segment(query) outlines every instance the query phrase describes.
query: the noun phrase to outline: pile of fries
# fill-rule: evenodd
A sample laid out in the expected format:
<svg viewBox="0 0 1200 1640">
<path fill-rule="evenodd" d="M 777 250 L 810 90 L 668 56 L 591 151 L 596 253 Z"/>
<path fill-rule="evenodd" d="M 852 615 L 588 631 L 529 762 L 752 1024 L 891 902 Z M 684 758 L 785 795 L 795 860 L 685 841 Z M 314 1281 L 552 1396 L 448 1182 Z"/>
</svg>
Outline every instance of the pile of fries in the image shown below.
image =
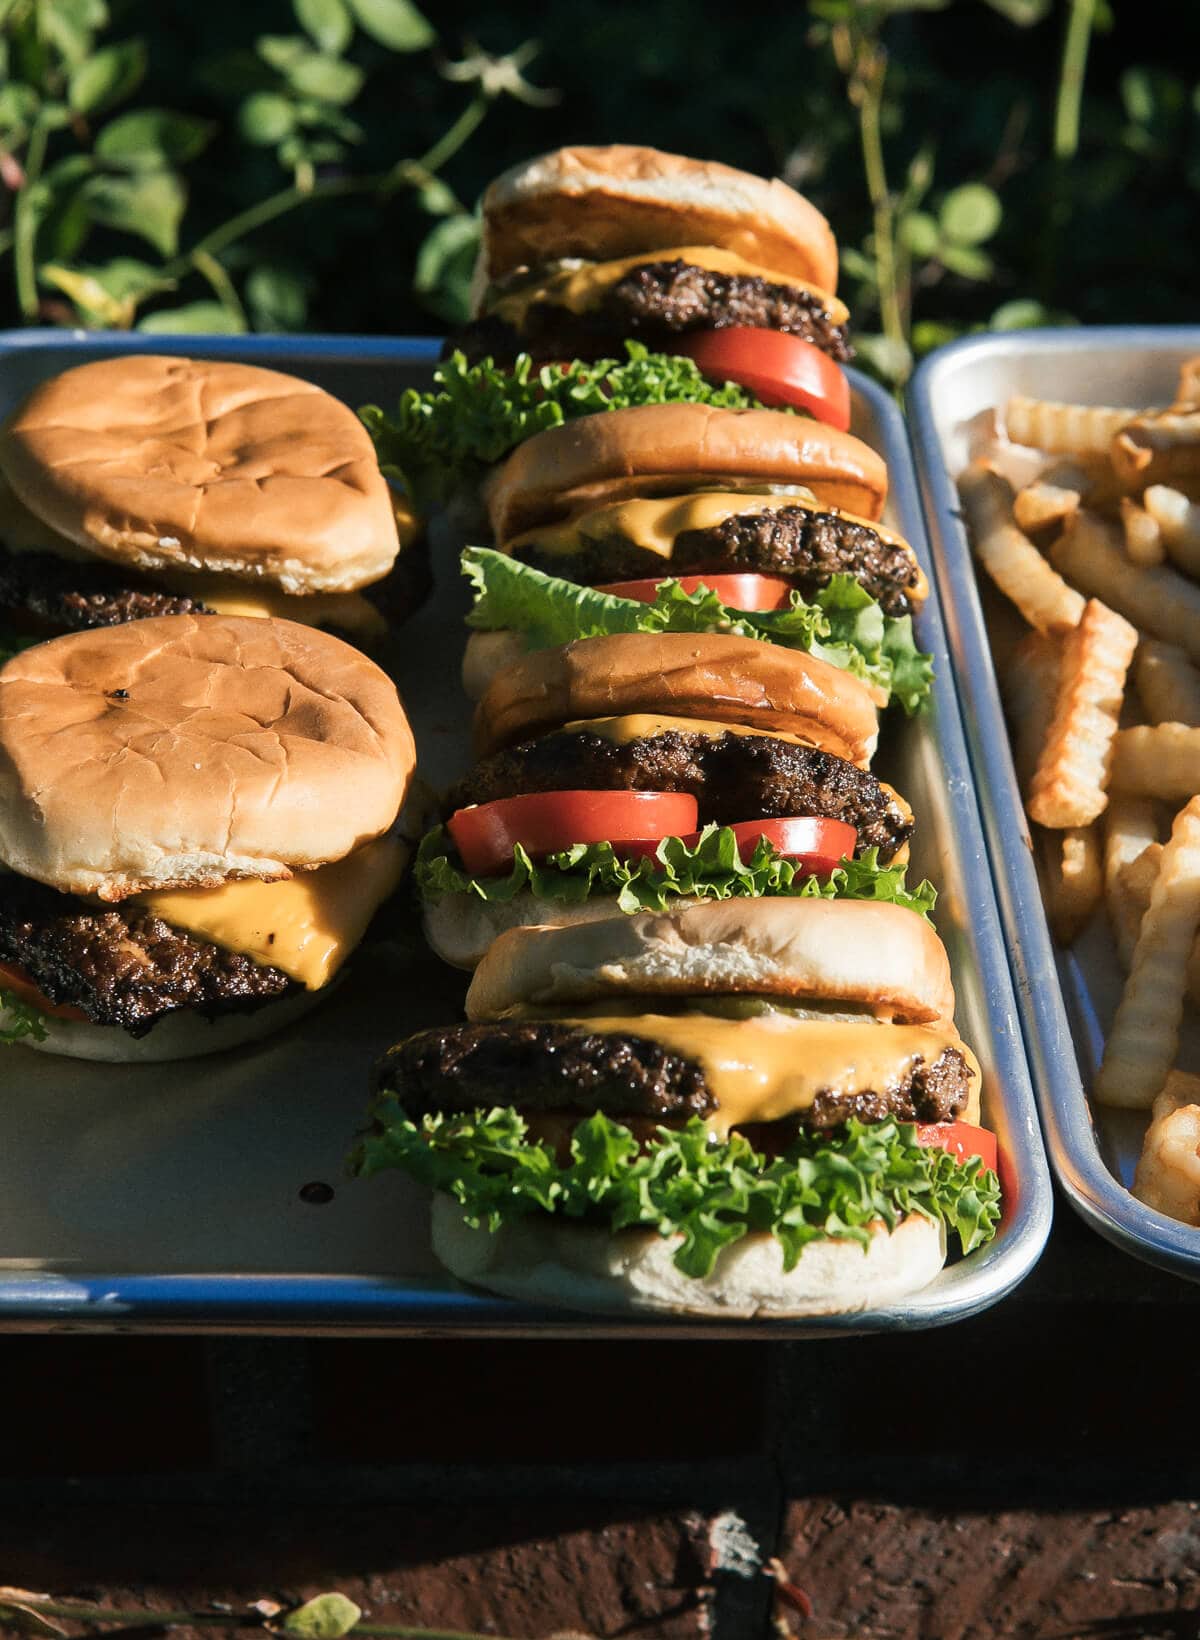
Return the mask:
<svg viewBox="0 0 1200 1640">
<path fill-rule="evenodd" d="M 1104 902 L 1126 979 L 1093 1092 L 1099 1103 L 1152 1113 L 1134 1188 L 1141 1200 L 1181 1221 L 1200 1226 L 1200 1077 L 1177 1069 L 1182 1024 L 1200 1002 L 1200 361 L 1184 364 L 1174 405 L 1149 411 L 1010 398 L 1003 415 L 1004 444 L 966 468 L 958 480 L 963 511 L 979 563 L 1029 626 L 1001 667 L 1019 781 L 1032 828 L 1051 925 L 1060 944 L 1072 944 Z M 1018 488 L 1004 475 L 1015 445 L 1024 448 L 1033 480 Z"/>
</svg>

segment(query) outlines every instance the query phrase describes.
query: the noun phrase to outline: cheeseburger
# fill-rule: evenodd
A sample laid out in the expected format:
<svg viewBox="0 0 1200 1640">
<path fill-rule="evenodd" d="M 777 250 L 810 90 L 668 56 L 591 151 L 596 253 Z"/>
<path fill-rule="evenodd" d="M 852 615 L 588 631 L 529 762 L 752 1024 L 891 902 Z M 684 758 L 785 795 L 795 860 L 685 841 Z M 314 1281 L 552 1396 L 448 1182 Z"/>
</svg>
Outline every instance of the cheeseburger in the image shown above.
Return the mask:
<svg viewBox="0 0 1200 1640">
<path fill-rule="evenodd" d="M 587 920 L 679 898 L 824 893 L 900 899 L 905 893 L 900 872 L 880 870 L 904 859 L 913 823 L 908 805 L 867 769 L 877 734 L 877 708 L 866 684 L 817 657 L 733 635 L 668 633 L 603 636 L 531 653 L 497 675 L 478 704 L 474 729 L 480 762 L 449 794 L 448 823 L 423 839 L 416 869 L 429 941 L 446 961 L 470 968 L 506 926 Z M 823 891 L 810 878 L 829 878 Z"/>
<path fill-rule="evenodd" d="M 380 473 L 370 437 L 352 411 L 313 384 L 258 366 L 157 356 L 118 355 L 65 371 L 36 388 L 0 429 L 0 625 L 40 636 L 174 614 L 272 616 L 337 630 L 361 645 L 378 639 L 425 595 L 428 573 L 414 520 Z"/>
<path fill-rule="evenodd" d="M 269 1033 L 321 1000 L 400 878 L 408 852 L 394 828 L 414 767 L 413 737 L 393 684 L 371 661 L 332 635 L 285 621 L 180 614 L 71 634 L 28 649 L 0 668 L 0 1038 L 76 1057 L 121 1061 L 170 1059 L 225 1048 Z"/>
<path fill-rule="evenodd" d="M 811 1315 L 879 1306 L 925 1286 L 942 1267 L 951 1230 L 967 1251 L 992 1237 L 998 1213 L 994 1139 L 979 1127 L 979 1067 L 952 1024 L 954 1000 L 945 950 L 926 919 L 898 905 L 761 899 L 699 905 L 554 929 L 515 928 L 496 941 L 477 970 L 467 1000 L 468 1024 L 425 1031 L 393 1048 L 374 1069 L 373 1125 L 355 1159 L 364 1174 L 397 1165 L 434 1188 L 434 1250 L 454 1275 L 509 1296 L 586 1308 L 666 1310 L 704 1315 Z"/>
<path fill-rule="evenodd" d="M 741 382 L 766 400 L 791 403 L 845 426 L 849 416 L 849 392 L 839 365 L 851 356 L 846 336 L 847 308 L 836 298 L 837 246 L 828 222 L 809 201 L 777 179 L 767 181 L 725 165 L 628 145 L 563 148 L 516 167 L 493 182 L 484 194 L 482 244 L 476 275 L 476 319 L 455 342 L 471 356 L 510 360 L 522 350 L 540 359 L 611 357 L 629 337 L 662 351 L 686 351 L 708 372 Z"/>
</svg>

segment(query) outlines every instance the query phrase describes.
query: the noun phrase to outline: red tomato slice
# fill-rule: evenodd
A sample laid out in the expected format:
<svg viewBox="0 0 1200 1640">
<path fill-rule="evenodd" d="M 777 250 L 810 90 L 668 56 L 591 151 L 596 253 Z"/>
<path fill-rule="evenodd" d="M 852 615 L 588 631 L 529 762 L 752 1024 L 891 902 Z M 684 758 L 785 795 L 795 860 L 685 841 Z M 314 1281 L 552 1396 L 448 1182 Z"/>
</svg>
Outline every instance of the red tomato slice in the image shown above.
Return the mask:
<svg viewBox="0 0 1200 1640">
<path fill-rule="evenodd" d="M 846 823 L 822 817 L 797 817 L 742 822 L 731 825 L 743 861 L 750 858 L 760 838 L 764 837 L 782 855 L 797 862 L 803 874 L 827 877 L 845 857 L 852 855 L 857 841 L 857 829 Z M 624 858 L 656 857 L 657 841 L 639 840 L 614 845 Z M 694 847 L 700 836 L 698 831 L 680 838 L 687 846 Z"/>
<path fill-rule="evenodd" d="M 982 1158 L 985 1167 L 993 1171 L 997 1170 L 998 1147 L 995 1135 L 988 1130 L 966 1122 L 954 1122 L 916 1125 L 917 1144 L 927 1148 L 942 1148 L 961 1162 L 977 1156 Z"/>
<path fill-rule="evenodd" d="M 456 811 L 447 826 L 467 870 L 476 876 L 497 875 L 511 869 L 514 846 L 519 842 L 535 859 L 579 843 L 610 841 L 617 847 L 632 846 L 621 840 L 653 840 L 694 831 L 698 817 L 697 801 L 692 795 L 648 792 L 574 790 L 516 796 Z"/>
<path fill-rule="evenodd" d="M 771 611 L 788 607 L 793 584 L 784 577 L 749 573 L 721 574 L 702 573 L 675 577 L 686 593 L 693 594 L 702 587 L 712 591 L 726 606 L 739 611 Z M 625 598 L 652 603 L 662 582 L 669 577 L 669 570 L 657 578 L 612 583 L 599 586 L 596 590 Z"/>
<path fill-rule="evenodd" d="M 78 1022 L 87 1020 L 87 1016 L 82 1010 L 70 1005 L 56 1005 L 17 967 L 0 962 L 0 990 L 8 991 L 20 1001 L 51 1017 Z"/>
<path fill-rule="evenodd" d="M 787 405 L 810 412 L 814 417 L 845 431 L 850 426 L 850 398 L 848 381 L 840 366 L 810 342 L 784 332 L 744 327 L 700 331 L 676 338 L 672 348 L 691 357 L 707 377 L 735 381 L 769 405 Z"/>
</svg>

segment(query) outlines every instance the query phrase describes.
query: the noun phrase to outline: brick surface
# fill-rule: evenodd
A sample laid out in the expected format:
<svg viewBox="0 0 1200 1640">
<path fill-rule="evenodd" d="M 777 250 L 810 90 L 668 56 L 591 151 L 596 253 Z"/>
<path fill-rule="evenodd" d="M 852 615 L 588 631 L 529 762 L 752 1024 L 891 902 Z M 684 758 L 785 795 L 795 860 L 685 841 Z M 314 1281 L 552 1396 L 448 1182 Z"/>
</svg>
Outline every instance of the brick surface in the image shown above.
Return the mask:
<svg viewBox="0 0 1200 1640">
<path fill-rule="evenodd" d="M 331 1505 L 327 1507 L 127 1504 L 101 1509 L 64 1500 L 48 1508 L 10 1507 L 0 1511 L 0 1565 L 9 1584 L 102 1600 L 112 1610 L 200 1610 L 218 1601 L 238 1610 L 263 1597 L 290 1605 L 335 1587 L 357 1602 L 372 1623 L 417 1624 L 537 1640 L 566 1631 L 632 1640 L 693 1640 L 707 1633 L 709 1552 L 706 1520 L 701 1515 L 640 1510 L 627 1498 L 613 1505 L 515 1502 L 511 1508 L 464 1498 L 460 1505 Z"/>
<path fill-rule="evenodd" d="M 1013 1640 L 1182 1640 L 1200 1633 L 1200 1505 L 1190 1501 L 1130 1509 L 948 1513 L 867 1501 L 848 1503 L 819 1497 L 792 1503 L 786 1514 L 780 1555 L 793 1580 L 807 1592 L 814 1611 L 810 1621 L 792 1616 L 792 1632 L 802 1640 L 984 1640 L 1000 1635 Z"/>
</svg>

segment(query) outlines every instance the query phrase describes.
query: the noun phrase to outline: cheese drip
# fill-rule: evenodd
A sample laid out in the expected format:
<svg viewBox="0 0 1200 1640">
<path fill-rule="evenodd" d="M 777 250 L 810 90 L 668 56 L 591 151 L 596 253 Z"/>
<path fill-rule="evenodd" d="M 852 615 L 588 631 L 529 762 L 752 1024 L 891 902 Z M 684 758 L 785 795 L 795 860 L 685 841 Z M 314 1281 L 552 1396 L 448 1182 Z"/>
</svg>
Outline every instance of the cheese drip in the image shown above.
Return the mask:
<svg viewBox="0 0 1200 1640">
<path fill-rule="evenodd" d="M 770 283 L 814 294 L 838 325 L 846 323 L 849 315 L 844 303 L 809 282 L 750 261 L 732 251 L 713 246 L 693 245 L 652 250 L 612 261 L 567 265 L 541 272 L 516 289 L 490 292 L 484 310 L 519 328 L 530 306 L 537 302 L 560 306 L 575 314 L 584 314 L 599 304 L 605 296 L 630 270 L 653 263 L 676 261 L 722 273 L 758 277 Z"/>
<path fill-rule="evenodd" d="M 389 834 L 364 846 L 343 860 L 280 882 L 238 881 L 215 888 L 153 891 L 135 897 L 130 903 L 145 907 L 175 928 L 279 970 L 312 991 L 326 986 L 361 940 L 376 909 L 398 888 L 409 853 L 404 841 Z"/>
<path fill-rule="evenodd" d="M 810 1108 L 821 1091 L 847 1096 L 861 1090 L 883 1091 L 901 1081 L 918 1056 L 931 1064 L 947 1046 L 960 1050 L 972 1072 L 968 1105 L 960 1119 L 979 1122 L 979 1065 L 949 1020 L 926 1026 L 902 1026 L 867 1018 L 860 1020 L 799 1020 L 778 1012 L 751 1019 L 724 1019 L 701 1013 L 671 1015 L 576 1012 L 562 1021 L 598 1033 L 612 1032 L 648 1038 L 700 1066 L 719 1107 L 704 1120 L 713 1136 L 724 1139 L 732 1129 L 780 1120 Z"/>
<path fill-rule="evenodd" d="M 578 550 L 583 542 L 601 542 L 615 538 L 631 542 L 666 559 L 671 558 L 676 538 L 685 531 L 714 529 L 731 517 L 806 505 L 816 507 L 814 499 L 803 495 L 711 490 L 676 496 L 613 502 L 583 514 L 568 522 L 534 528 L 506 542 L 502 550 L 515 555 L 523 546 L 534 545 L 545 551 L 569 554 Z"/>
<path fill-rule="evenodd" d="M 812 745 L 811 741 L 792 733 L 770 729 L 761 729 L 730 723 L 653 714 L 628 714 L 621 716 L 569 721 L 562 726 L 561 733 L 590 732 L 614 745 L 624 745 L 636 740 L 672 731 L 702 735 L 708 738 L 717 738 L 725 734 L 769 738 L 785 741 L 795 745 Z"/>
</svg>

